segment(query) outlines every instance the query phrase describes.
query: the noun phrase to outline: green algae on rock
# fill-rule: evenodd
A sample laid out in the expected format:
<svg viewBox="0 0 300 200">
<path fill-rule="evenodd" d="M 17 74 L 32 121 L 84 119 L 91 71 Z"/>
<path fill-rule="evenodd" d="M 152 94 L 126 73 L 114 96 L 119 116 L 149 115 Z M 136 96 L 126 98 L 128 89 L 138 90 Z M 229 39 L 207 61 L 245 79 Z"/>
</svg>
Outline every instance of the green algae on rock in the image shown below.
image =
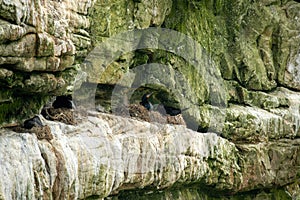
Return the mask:
<svg viewBox="0 0 300 200">
<path fill-rule="evenodd" d="M 82 55 L 80 52 L 85 51 L 89 48 L 90 42 L 88 30 L 89 29 L 88 10 L 93 5 L 93 1 L 82 1 L 75 3 L 70 1 L 62 2 L 58 2 L 54 1 L 41 3 L 30 1 L 22 1 L 17 0 L 1 2 L 0 6 L 1 11 L 0 30 L 0 83 L 1 87 L 0 112 L 0 126 L 15 121 L 20 121 L 38 113 L 43 105 L 50 96 L 68 93 L 73 84 L 76 73 L 72 72 Z M 84 39 L 88 39 L 85 44 Z M 3 99 L 1 94 L 5 94 Z"/>
<path fill-rule="evenodd" d="M 27 133 L 17 133 L 4 129 L 0 129 L 1 157 L 5 162 L 0 167 L 3 179 L 0 183 L 0 199 L 12 199 L 11 194 L 29 198 L 61 198 L 80 199 L 92 197 L 103 198 L 121 193 L 119 197 L 132 197 L 131 193 L 121 191 L 144 189 L 142 199 L 171 197 L 179 198 L 211 198 L 198 192 L 198 188 L 204 188 L 214 194 L 238 194 L 224 199 L 299 199 L 299 148 L 300 122 L 299 105 L 300 94 L 299 65 L 300 3 L 289 0 L 236 1 L 212 0 L 153 0 L 119 0 L 101 1 L 97 0 L 57 1 L 8 0 L 0 3 L 0 126 L 11 126 L 38 113 L 49 96 L 71 93 L 85 77 L 84 71 L 96 76 L 88 78 L 78 98 L 88 96 L 92 100 L 88 104 L 94 107 L 96 88 L 110 88 L 109 94 L 124 97 L 123 93 L 115 94 L 118 85 L 128 91 L 130 101 L 137 102 L 145 91 L 155 91 L 154 99 L 156 103 L 162 102 L 167 105 L 188 109 L 185 116 L 189 127 L 200 132 L 191 131 L 180 126 L 158 125 L 102 114 L 93 115 L 77 127 L 44 120 L 51 128 L 53 139 L 49 141 L 37 140 L 35 135 Z M 138 34 L 125 38 L 120 37 L 115 46 L 104 46 L 100 55 L 93 52 L 95 48 L 116 36 L 130 31 Z M 137 76 L 131 79 L 139 83 L 145 80 L 147 84 L 137 84 L 132 87 L 127 86 L 124 77 L 131 81 L 130 72 L 144 71 L 153 76 Z M 167 191 L 161 196 L 155 191 L 175 187 L 189 187 L 196 184 L 197 190 Z M 157 31 L 139 35 L 142 31 L 154 29 L 180 33 L 175 38 L 169 34 L 161 34 Z M 111 96 L 107 96 L 103 91 L 96 91 L 105 100 L 107 110 L 112 110 Z M 96 62 L 92 67 L 88 65 L 89 56 L 106 59 L 107 63 Z M 127 39 L 136 42 L 141 49 L 123 45 Z M 195 43 L 186 43 L 188 36 Z M 16 176 L 20 171 L 25 172 L 20 176 Z M 193 48 L 196 44 L 202 48 Z M 117 56 L 111 57 L 113 51 Z M 154 193 L 148 196 L 149 191 Z"/>
</svg>

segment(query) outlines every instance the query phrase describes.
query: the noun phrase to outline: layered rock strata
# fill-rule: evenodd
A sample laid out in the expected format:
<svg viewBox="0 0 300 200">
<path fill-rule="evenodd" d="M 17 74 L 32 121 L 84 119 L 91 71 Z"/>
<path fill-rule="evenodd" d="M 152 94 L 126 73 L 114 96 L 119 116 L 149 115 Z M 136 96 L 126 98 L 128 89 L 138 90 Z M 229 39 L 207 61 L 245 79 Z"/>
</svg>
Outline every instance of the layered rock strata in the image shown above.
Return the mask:
<svg viewBox="0 0 300 200">
<path fill-rule="evenodd" d="M 30 1 L 32 0 L 20 1 L 1 1 L 0 8 L 0 79 L 1 83 L 0 96 L 0 124 L 15 122 L 38 113 L 46 99 L 51 95 L 56 95 L 63 94 L 71 90 L 76 72 L 74 67 L 83 55 L 87 54 L 87 49 L 91 43 L 88 31 L 90 24 L 88 17 L 89 9 L 93 6 L 93 1 Z"/>
<path fill-rule="evenodd" d="M 284 139 L 253 144 L 235 144 L 213 133 L 200 133 L 192 131 L 180 125 L 175 126 L 148 123 L 111 115 L 92 112 L 77 126 L 67 125 L 62 123 L 48 121 L 43 119 L 43 123 L 50 127 L 53 139 L 49 140 L 44 139 L 38 140 L 36 134 L 24 133 L 17 133 L 6 130 L 1 130 L 0 142 L 2 147 L 0 152 L 1 158 L 0 172 L 2 178 L 0 182 L 0 199 L 16 199 L 20 198 L 33 199 L 82 199 L 93 196 L 100 199 L 124 190 L 143 188 L 149 191 L 154 190 L 168 188 L 174 185 L 181 186 L 193 185 L 199 188 L 204 187 L 227 194 L 261 188 L 271 188 L 276 185 L 287 185 L 296 180 L 300 163 L 298 154 L 300 141 L 296 139 L 292 140 Z"/>
<path fill-rule="evenodd" d="M 286 194 L 284 198 L 299 199 L 299 170 L 300 80 L 299 76 L 300 4 L 296 0 L 229 1 L 215 0 L 211 1 L 181 0 L 166 1 L 128 0 L 95 1 L 87 0 L 45 1 L 15 0 L 2 0 L 0 7 L 0 127 L 16 126 L 29 117 L 38 114 L 50 96 L 74 92 L 74 86 L 87 78 L 87 88 L 76 97 L 78 101 L 87 96 L 90 107 L 95 107 L 94 100 L 98 84 L 113 88 L 109 95 L 104 95 L 109 104 L 106 109 L 115 114 L 114 100 L 124 100 L 124 104 L 137 103 L 145 91 L 155 91 L 153 101 L 178 108 L 189 108 L 182 114 L 190 130 L 184 127 L 141 122 L 105 114 L 93 114 L 76 126 L 42 120 L 45 124 L 50 126 L 52 136 L 47 140 L 38 140 L 34 134 L 18 133 L 2 128 L 0 136 L 0 175 L 4 178 L 0 182 L 0 199 L 44 198 L 55 199 L 69 199 L 93 197 L 103 198 L 121 191 L 144 189 L 148 191 L 176 186 L 195 185 L 225 194 L 274 188 L 281 188 L 273 194 L 280 193 L 278 199 L 282 198 L 282 192 Z M 135 37 L 119 37 L 133 32 Z M 80 80 L 74 78 L 78 72 L 82 72 Z M 179 33 L 172 38 L 168 33 Z M 140 76 L 139 71 L 145 72 L 146 76 Z M 105 62 L 94 62 L 104 58 Z M 132 79 L 135 84 L 127 85 Z"/>
</svg>

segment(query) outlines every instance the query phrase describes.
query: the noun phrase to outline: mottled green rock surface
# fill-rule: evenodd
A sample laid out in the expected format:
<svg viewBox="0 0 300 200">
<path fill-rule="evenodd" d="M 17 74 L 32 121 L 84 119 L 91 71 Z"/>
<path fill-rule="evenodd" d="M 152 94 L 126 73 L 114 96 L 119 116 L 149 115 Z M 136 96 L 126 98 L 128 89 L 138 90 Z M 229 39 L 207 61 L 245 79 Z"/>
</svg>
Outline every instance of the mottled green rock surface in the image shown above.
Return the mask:
<svg viewBox="0 0 300 200">
<path fill-rule="evenodd" d="M 114 60 L 112 64 L 94 61 L 93 58 L 86 58 L 93 63 L 91 67 L 90 80 L 103 84 L 98 90 L 99 96 L 105 94 L 112 94 L 111 98 L 118 98 L 113 95 L 118 91 L 112 89 L 107 93 L 103 89 L 106 84 L 112 86 L 116 83 L 128 88 L 124 93 L 115 94 L 120 100 L 118 104 L 125 105 L 128 101 L 138 103 L 144 92 L 155 92 L 150 101 L 155 103 L 190 109 L 184 112 L 184 116 L 189 127 L 202 132 L 209 131 L 218 132 L 220 136 L 234 142 L 239 151 L 238 164 L 241 168 L 242 179 L 235 179 L 239 175 L 233 174 L 234 179 L 228 179 L 222 174 L 212 172 L 211 177 L 219 177 L 207 180 L 211 187 L 220 191 L 232 190 L 231 186 L 236 187 L 235 191 L 244 191 L 266 189 L 266 193 L 258 193 L 247 198 L 268 199 L 296 198 L 292 191 L 285 193 L 286 189 L 268 194 L 269 189 L 292 183 L 299 179 L 298 139 L 300 131 L 299 98 L 299 64 L 300 4 L 294 1 L 230 1 L 216 0 L 212 1 L 174 0 L 170 2 L 163 2 L 155 1 L 151 4 L 146 1 L 121 1 L 106 4 L 97 2 L 93 12 L 92 20 L 96 26 L 92 28 L 93 41 L 95 46 L 104 44 L 108 58 L 116 52 L 123 52 L 119 58 Z M 160 27 L 173 30 L 187 35 L 201 45 L 201 53 L 189 52 L 185 54 L 196 54 L 197 65 L 171 48 L 180 48 L 184 39 L 169 36 L 166 40 L 161 33 L 149 33 L 142 37 L 133 37 L 134 42 L 122 43 L 133 38 L 117 37 L 122 32 L 144 29 L 148 27 Z M 126 44 L 133 44 L 135 41 L 141 46 L 151 47 L 141 50 L 126 52 Z M 113 43 L 107 42 L 106 37 L 112 38 L 116 36 L 120 42 Z M 127 77 L 128 72 L 136 75 L 134 81 L 122 77 Z M 109 101 L 102 105 L 108 110 L 113 109 Z M 216 168 L 222 168 L 228 158 L 224 158 Z M 169 195 L 157 195 L 157 199 L 167 199 Z M 159 43 L 167 44 L 170 49 L 162 48 Z M 227 198 L 232 199 L 245 198 L 246 196 Z M 141 77 L 137 71 L 144 71 Z M 128 100 L 121 99 L 127 94 Z M 106 19 L 98 21 L 100 17 Z M 94 74 L 101 75 L 95 78 Z M 231 173 L 229 168 L 226 173 Z M 260 181 L 260 185 L 254 185 Z M 100 26 L 102 31 L 97 30 Z"/>
<path fill-rule="evenodd" d="M 141 26 L 137 23 L 136 13 L 149 13 L 148 1 L 127 2 L 119 1 L 118 5 L 123 7 L 116 12 L 108 12 L 97 7 L 104 7 L 108 10 L 112 9 L 117 5 L 99 3 L 94 8 L 92 20 L 96 25 L 92 28 L 92 35 L 95 46 L 99 45 L 107 49 L 100 54 L 108 54 L 104 58 L 97 60 L 90 59 L 95 63 L 90 68 L 90 81 L 108 85 L 120 84 L 120 79 L 123 75 L 132 72 L 134 68 L 151 63 L 158 63 L 164 65 L 165 69 L 161 66 L 149 72 L 153 74 L 144 77 L 146 84 L 141 84 L 136 86 L 143 86 L 156 92 L 151 101 L 166 104 L 171 104 L 176 107 L 186 108 L 191 107 L 186 112 L 186 118 L 193 122 L 191 126 L 199 125 L 199 130 L 210 130 L 222 132 L 222 127 L 212 124 L 215 118 L 220 124 L 226 118 L 225 109 L 229 103 L 261 108 L 268 111 L 274 108 L 288 108 L 290 103 L 284 96 L 289 94 L 283 94 L 279 97 L 273 93 L 283 86 L 293 90 L 299 90 L 299 28 L 297 23 L 299 19 L 299 3 L 292 1 L 267 1 L 247 2 L 243 1 L 231 2 L 217 1 L 174 1 L 168 4 L 155 2 L 152 6 L 152 18 L 145 14 L 143 22 L 150 21 L 147 26 Z M 201 53 L 189 52 L 197 54 L 197 64 L 191 63 L 189 59 L 178 56 L 178 51 L 164 48 L 155 45 L 156 37 L 170 48 L 180 48 L 182 39 L 169 37 L 167 41 L 161 33 L 151 34 L 141 37 L 137 37 L 130 43 L 130 36 L 126 39 L 117 35 L 123 32 L 149 27 L 158 26 L 180 32 L 189 36 L 195 41 L 201 45 Z M 149 47 L 153 49 L 133 51 L 126 50 L 126 44 L 134 45 L 136 41 L 140 47 Z M 99 60 L 106 59 L 110 60 L 112 55 L 119 57 L 110 64 Z M 117 37 L 113 44 L 104 39 L 108 37 L 112 38 Z M 99 27 L 105 27 L 105 34 L 94 29 Z M 130 101 L 138 102 L 142 92 Z M 168 98 L 163 98 L 161 93 L 167 94 Z M 108 20 L 97 20 L 100 16 Z M 123 53 L 120 59 L 117 52 Z M 221 113 L 223 119 L 217 119 Z M 161 80 L 156 83 L 153 79 Z M 212 74 L 209 69 L 213 69 Z M 223 99 L 226 94 L 227 99 Z M 134 49 L 131 45 L 130 49 Z"/>
<path fill-rule="evenodd" d="M 94 2 L 90 1 L 79 1 L 75 2 L 67 1 L 63 2 L 49 1 L 45 2 L 26 0 L 27 1 L 12 0 L 0 2 L 0 82 L 1 87 L 0 104 L 0 127 L 20 123 L 25 119 L 34 115 L 38 114 L 42 107 L 51 96 L 64 94 L 72 91 L 73 84 L 76 73 L 76 64 L 79 63 L 83 56 L 87 54 L 87 50 L 90 44 L 88 12 Z"/>
<path fill-rule="evenodd" d="M 24 155 L 28 160 L 29 171 L 27 175 L 18 179 L 13 179 L 15 172 L 0 163 L 0 173 L 15 181 L 7 184 L 13 186 L 6 189 L 4 182 L 0 182 L 0 199 L 19 198 L 11 194 L 29 197 L 70 198 L 102 198 L 112 195 L 112 199 L 129 198 L 137 194 L 125 191 L 145 189 L 137 193 L 140 199 L 176 199 L 211 198 L 200 192 L 202 187 L 214 194 L 237 194 L 223 199 L 299 199 L 300 130 L 300 2 L 288 0 L 228 0 L 112 0 L 44 1 L 22 0 L 7 0 L 0 3 L 0 128 L 20 124 L 23 120 L 36 115 L 51 96 L 73 93 L 78 103 L 84 102 L 91 107 L 95 106 L 118 115 L 116 105 L 126 106 L 130 103 L 138 103 L 145 92 L 155 92 L 150 100 L 156 105 L 161 104 L 187 110 L 182 114 L 189 128 L 199 132 L 213 132 L 219 143 L 201 142 L 204 136 L 193 135 L 199 133 L 180 128 L 168 129 L 168 133 L 157 131 L 159 139 L 148 138 L 144 135 L 138 138 L 130 136 L 143 132 L 147 123 L 134 123 L 125 119 L 102 116 L 88 122 L 89 128 L 87 136 L 84 128 L 50 123 L 55 139 L 48 143 L 27 135 L 9 132 L 11 137 L 5 137 L 5 129 L 1 130 L 1 146 L 11 146 L 12 149 L 0 149 L 10 167 L 15 165 L 14 161 L 8 156 Z M 84 138 L 106 138 L 109 145 L 98 149 L 99 160 L 93 158 L 89 153 L 93 147 L 66 145 L 75 138 L 66 139 L 64 134 L 75 135 L 79 133 Z M 154 168 L 147 166 L 153 163 L 156 146 L 166 151 L 166 160 L 157 159 Z M 21 150 L 22 145 L 33 150 L 20 154 L 13 151 L 14 146 Z M 74 84 L 77 89 L 86 77 L 85 89 L 74 92 Z M 210 147 L 209 156 L 203 157 L 202 150 Z M 193 185 L 191 189 L 172 190 L 172 186 L 181 188 Z M 162 194 L 156 192 L 157 189 L 171 188 Z M 118 169 L 108 159 L 117 159 Z M 35 161 L 30 160 L 29 152 L 37 156 Z M 178 144 L 186 148 L 178 153 Z M 140 160 L 147 163 L 146 171 Z M 14 185 L 19 185 L 20 191 L 15 190 Z M 111 143 L 113 151 L 108 138 L 117 140 Z M 34 187 L 35 180 L 38 184 L 38 189 Z M 120 155 L 120 149 L 126 153 Z M 77 159 L 85 161 L 76 163 Z M 119 120 L 121 126 L 114 121 Z M 176 136 L 176 140 L 169 139 Z"/>
</svg>

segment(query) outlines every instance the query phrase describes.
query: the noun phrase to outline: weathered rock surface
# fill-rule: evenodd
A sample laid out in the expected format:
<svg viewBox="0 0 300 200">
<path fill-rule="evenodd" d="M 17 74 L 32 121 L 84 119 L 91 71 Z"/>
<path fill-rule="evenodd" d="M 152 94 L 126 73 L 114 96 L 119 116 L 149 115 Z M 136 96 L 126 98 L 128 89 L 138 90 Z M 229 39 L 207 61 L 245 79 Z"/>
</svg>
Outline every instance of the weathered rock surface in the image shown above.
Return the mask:
<svg viewBox="0 0 300 200">
<path fill-rule="evenodd" d="M 267 0 L 250 2 L 241 0 L 227 2 L 215 0 L 216 1 L 185 1 L 175 0 L 173 4 L 171 15 L 166 20 L 166 27 L 168 27 L 190 35 L 214 55 L 215 60 L 219 62 L 223 77 L 227 79 L 233 79 L 238 80 L 240 84 L 248 89 L 255 90 L 270 90 L 279 84 L 299 90 L 299 76 L 297 71 L 299 52 L 299 3 L 294 1 L 271 1 Z M 178 12 L 178 10 L 186 10 L 186 12 Z"/>
<path fill-rule="evenodd" d="M 72 126 L 44 120 L 45 124 L 50 125 L 53 140 L 38 140 L 34 134 L 13 132 L 7 129 L 0 129 L 0 199 L 71 199 L 91 197 L 103 197 L 127 190 L 137 190 L 154 191 L 152 198 L 157 194 L 154 190 L 177 186 L 194 185 L 197 189 L 204 187 L 222 194 L 250 191 L 261 191 L 247 198 L 265 199 L 300 198 L 299 180 L 300 92 L 300 5 L 299 1 L 283 0 L 232 1 L 214 0 L 152 0 L 75 0 L 54 1 L 24 0 L 2 0 L 0 4 L 0 127 L 19 124 L 30 116 L 37 115 L 50 96 L 72 93 L 76 74 L 83 71 L 87 73 L 88 82 L 77 98 L 88 96 L 88 104 L 93 108 L 97 92 L 106 101 L 105 109 L 115 114 L 114 104 L 125 105 L 139 103 L 141 95 L 148 91 L 155 92 L 151 99 L 152 103 L 188 109 L 182 114 L 189 128 L 207 133 L 198 133 L 184 127 L 142 122 L 104 114 L 93 114 L 77 126 Z M 183 188 L 182 192 L 166 191 L 164 195 L 184 195 L 202 197 L 198 191 Z M 106 91 L 96 91 L 98 83 L 111 89 Z M 128 31 L 136 33 L 127 37 L 119 33 Z M 270 188 L 280 188 L 273 193 L 269 195 Z M 83 72 L 81 78 L 86 78 Z"/>
<path fill-rule="evenodd" d="M 93 4 L 93 0 L 67 1 L 56 1 L 11 0 L 0 2 L 0 78 L 1 85 L 0 94 L 1 98 L 0 105 L 0 124 L 22 119 L 40 111 L 42 102 L 50 95 L 58 95 L 70 90 L 72 86 L 75 73 L 74 66 L 87 50 L 90 44 L 90 37 L 88 31 L 90 24 L 88 18 L 88 13 Z M 20 106 L 19 99 L 26 101 L 31 105 L 27 107 Z M 39 98 L 32 98 L 33 95 Z M 22 115 L 18 116 L 21 112 Z"/>
<path fill-rule="evenodd" d="M 219 191 L 225 193 L 232 193 L 262 188 L 270 188 L 275 185 L 286 185 L 296 180 L 299 166 L 300 166 L 299 157 L 300 139 L 293 140 L 285 139 L 254 144 L 243 144 L 237 145 L 212 133 L 201 133 L 192 131 L 182 126 L 153 124 L 106 114 L 91 113 L 77 126 L 66 125 L 62 123 L 43 120 L 50 128 L 53 136 L 53 140 L 38 140 L 36 135 L 28 133 L 17 133 L 7 130 L 1 130 L 0 143 L 1 168 L 0 195 L 1 199 L 15 199 L 19 198 L 30 199 L 81 199 L 93 196 L 102 198 L 123 190 L 142 188 L 150 190 L 164 189 L 174 185 L 181 186 L 193 184 L 198 187 L 206 186 L 213 191 Z"/>
<path fill-rule="evenodd" d="M 100 48 L 92 51 L 86 59 L 93 64 L 83 69 L 89 73 L 89 81 L 109 85 L 120 84 L 134 90 L 141 85 L 157 93 L 152 100 L 157 102 L 182 108 L 192 108 L 185 112 L 194 127 L 199 125 L 201 130 L 211 129 L 210 120 L 213 114 L 217 119 L 220 113 L 218 106 L 227 107 L 228 103 L 240 104 L 258 107 L 269 110 L 271 106 L 276 106 L 274 101 L 279 101 L 277 106 L 288 107 L 283 97 L 278 98 L 271 93 L 282 86 L 299 92 L 299 37 L 300 33 L 299 20 L 299 3 L 294 1 L 260 1 L 248 2 L 241 0 L 237 2 L 211 1 L 175 0 L 170 4 L 159 3 L 158 10 L 155 2 L 151 8 L 143 0 L 132 3 L 119 2 L 118 6 L 122 4 L 124 13 L 105 12 L 102 8 L 103 2 L 94 7 L 95 18 L 91 20 L 96 24 L 92 28 L 93 41 L 96 47 L 100 42 Z M 149 13 L 149 9 L 156 13 L 165 22 L 141 26 L 136 23 L 137 19 L 133 15 L 140 12 Z M 194 42 L 198 43 L 201 48 L 191 47 L 196 45 L 188 40 L 170 32 L 164 31 L 167 28 L 190 36 Z M 135 31 L 139 28 L 146 28 L 150 26 L 161 26 L 165 29 L 156 32 L 151 29 L 144 29 L 147 33 Z M 144 93 L 136 90 L 133 94 L 136 103 Z M 132 85 L 128 85 L 132 78 L 131 73 L 135 73 L 135 79 Z M 116 5 L 107 3 L 104 7 L 111 9 Z M 119 34 L 131 30 L 135 30 L 134 34 Z M 216 127 L 212 130 L 220 132 L 221 127 Z M 99 16 L 108 20 L 98 21 L 98 16 Z M 103 31 L 97 31 L 96 27 L 103 27 Z M 140 48 L 147 48 L 144 50 L 133 51 Z M 156 66 L 150 63 L 160 63 Z M 143 71 L 142 76 L 137 72 Z M 144 22 L 149 18 L 145 17 Z M 179 49 L 183 49 L 183 54 Z"/>
</svg>

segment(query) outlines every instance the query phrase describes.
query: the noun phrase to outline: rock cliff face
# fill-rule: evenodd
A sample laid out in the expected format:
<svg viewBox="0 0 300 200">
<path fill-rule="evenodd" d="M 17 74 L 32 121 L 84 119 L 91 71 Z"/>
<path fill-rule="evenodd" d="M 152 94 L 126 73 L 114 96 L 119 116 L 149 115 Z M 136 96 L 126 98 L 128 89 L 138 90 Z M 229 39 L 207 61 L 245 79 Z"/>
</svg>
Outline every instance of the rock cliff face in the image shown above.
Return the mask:
<svg viewBox="0 0 300 200">
<path fill-rule="evenodd" d="M 15 122 L 38 113 L 42 105 L 49 95 L 58 95 L 70 90 L 73 84 L 73 78 L 77 71 L 73 69 L 83 55 L 87 54 L 87 49 L 90 43 L 90 37 L 88 32 L 90 25 L 88 18 L 88 12 L 94 2 L 90 1 L 34 1 L 28 0 L 12 1 L 1 1 L 0 8 L 0 47 L 1 51 L 0 58 L 0 75 L 1 85 L 0 94 L 1 98 L 0 103 L 0 124 Z"/>
<path fill-rule="evenodd" d="M 66 125 L 62 123 L 43 120 L 45 124 L 50 126 L 53 137 L 50 141 L 37 139 L 36 135 L 28 133 L 17 133 L 10 131 L 2 130 L 0 139 L 1 143 L 1 170 L 0 195 L 1 199 L 15 199 L 19 198 L 30 199 L 82 199 L 93 196 L 99 199 L 124 190 L 137 189 L 154 190 L 168 188 L 174 185 L 178 187 L 192 184 L 198 188 L 207 188 L 228 194 L 255 189 L 271 188 L 277 185 L 286 185 L 296 180 L 299 166 L 299 140 L 295 139 L 292 143 L 286 139 L 255 144 L 241 144 L 237 145 L 213 133 L 198 133 L 190 130 L 180 125 L 176 126 L 169 125 L 153 124 L 106 114 L 90 113 L 79 126 Z"/>
<path fill-rule="evenodd" d="M 233 198 L 295 199 L 300 198 L 299 186 L 300 146 L 300 2 L 285 0 L 239 1 L 207 0 L 200 1 L 192 0 L 114 0 L 106 1 L 76 0 L 54 1 L 4 0 L 0 3 L 0 125 L 0 175 L 0 199 L 69 199 L 102 198 L 112 195 L 117 199 L 143 194 L 145 199 L 191 196 L 208 198 L 203 190 L 221 194 L 239 194 Z M 14 132 L 4 127 L 22 124 L 23 120 L 37 114 L 50 97 L 63 94 L 72 94 L 79 107 L 85 106 L 111 112 L 107 114 L 91 112 L 74 126 L 42 119 L 44 124 L 50 126 L 52 139 L 38 139 L 35 134 Z M 124 107 L 130 103 L 137 103 L 144 92 L 154 92 L 151 102 L 175 108 L 189 108 L 182 113 L 188 127 L 142 122 L 128 118 L 115 116 Z M 176 192 L 171 188 L 190 186 Z M 156 193 L 156 189 L 167 189 L 164 193 Z M 125 190 L 141 191 L 130 193 Z"/>
</svg>

